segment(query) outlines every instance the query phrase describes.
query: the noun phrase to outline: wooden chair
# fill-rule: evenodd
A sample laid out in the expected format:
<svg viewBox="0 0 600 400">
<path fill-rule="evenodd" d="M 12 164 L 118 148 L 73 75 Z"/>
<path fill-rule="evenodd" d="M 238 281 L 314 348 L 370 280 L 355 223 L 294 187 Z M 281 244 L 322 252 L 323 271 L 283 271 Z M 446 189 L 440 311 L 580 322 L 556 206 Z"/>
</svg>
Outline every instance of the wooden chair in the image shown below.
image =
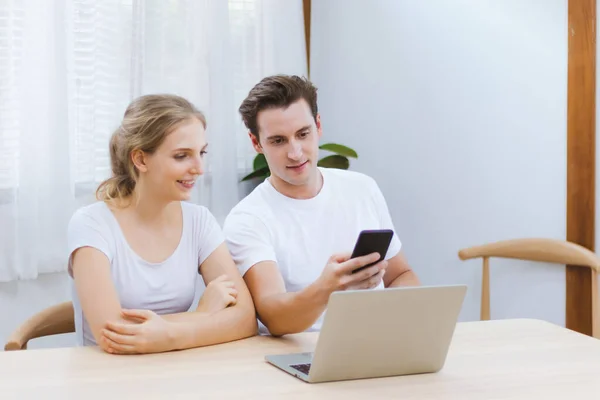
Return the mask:
<svg viewBox="0 0 600 400">
<path fill-rule="evenodd" d="M 19 350 L 25 350 L 29 341 L 36 338 L 57 334 L 70 333 L 75 331 L 74 316 L 74 309 L 71 301 L 67 301 L 47 308 L 34 315 L 18 327 L 9 337 L 4 347 L 4 351 Z"/>
<path fill-rule="evenodd" d="M 501 241 L 468 248 L 460 250 L 458 254 L 461 260 L 467 260 L 475 258 L 483 258 L 483 265 L 480 320 L 490 320 L 490 290 L 489 259 L 492 257 L 544 262 L 565 265 L 573 265 L 590 268 L 595 272 L 600 271 L 600 259 L 595 253 L 584 247 L 571 242 L 553 239 L 537 238 L 517 239 Z M 594 337 L 600 338 L 600 316 L 594 315 L 593 325 L 594 329 Z M 597 280 L 595 273 L 592 280 L 593 288 L 593 310 L 597 310 L 597 289 L 596 284 Z"/>
</svg>

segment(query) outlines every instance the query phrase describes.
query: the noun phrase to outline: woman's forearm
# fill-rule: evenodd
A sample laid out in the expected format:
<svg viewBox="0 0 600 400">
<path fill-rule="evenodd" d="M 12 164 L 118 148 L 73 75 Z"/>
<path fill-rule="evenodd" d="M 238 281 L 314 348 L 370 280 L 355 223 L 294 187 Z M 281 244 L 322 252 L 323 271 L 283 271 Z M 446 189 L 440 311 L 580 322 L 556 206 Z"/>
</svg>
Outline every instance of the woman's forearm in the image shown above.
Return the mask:
<svg viewBox="0 0 600 400">
<path fill-rule="evenodd" d="M 169 336 L 172 341 L 172 346 L 174 350 L 179 350 L 228 342 L 241 339 L 255 335 L 257 332 L 257 322 L 253 307 L 245 306 L 239 304 L 211 314 L 197 311 L 166 315 L 162 316 L 170 323 L 170 329 Z"/>
</svg>

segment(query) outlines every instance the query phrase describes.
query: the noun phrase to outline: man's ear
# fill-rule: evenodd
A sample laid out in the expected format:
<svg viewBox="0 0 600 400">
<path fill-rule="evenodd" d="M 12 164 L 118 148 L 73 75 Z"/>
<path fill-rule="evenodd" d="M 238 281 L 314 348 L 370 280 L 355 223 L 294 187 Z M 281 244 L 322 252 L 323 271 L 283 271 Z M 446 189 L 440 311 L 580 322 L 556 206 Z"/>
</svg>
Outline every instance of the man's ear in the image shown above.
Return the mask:
<svg viewBox="0 0 600 400">
<path fill-rule="evenodd" d="M 318 137 L 321 138 L 322 136 L 322 130 L 321 119 L 320 114 L 317 113 L 316 118 L 315 120 L 317 129 Z"/>
<path fill-rule="evenodd" d="M 248 134 L 250 138 L 252 145 L 258 154 L 263 152 L 262 147 L 260 144 L 259 138 L 249 131 Z"/>
<path fill-rule="evenodd" d="M 147 159 L 146 155 L 143 151 L 138 149 L 139 150 L 134 150 L 131 154 L 131 158 L 133 163 L 138 171 L 141 172 L 147 172 L 148 169 L 147 164 Z"/>
</svg>

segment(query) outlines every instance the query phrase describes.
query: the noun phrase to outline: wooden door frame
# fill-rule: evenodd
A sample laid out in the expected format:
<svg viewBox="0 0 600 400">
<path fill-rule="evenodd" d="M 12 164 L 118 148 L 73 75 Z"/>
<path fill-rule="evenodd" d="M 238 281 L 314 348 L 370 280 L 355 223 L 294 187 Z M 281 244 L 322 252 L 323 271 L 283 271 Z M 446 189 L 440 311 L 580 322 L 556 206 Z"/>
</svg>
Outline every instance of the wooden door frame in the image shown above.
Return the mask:
<svg viewBox="0 0 600 400">
<path fill-rule="evenodd" d="M 595 30 L 596 20 L 596 0 L 568 0 L 568 58 L 567 105 L 567 208 L 566 212 L 567 240 L 581 245 L 595 252 L 595 208 L 596 108 L 596 34 Z M 588 268 L 576 266 L 566 266 L 566 327 L 588 335 L 593 335 L 596 297 L 596 274 Z"/>
<path fill-rule="evenodd" d="M 304 25 L 305 37 L 306 48 L 307 70 L 307 75 L 310 76 L 310 54 L 311 32 L 311 0 L 303 0 Z"/>
</svg>

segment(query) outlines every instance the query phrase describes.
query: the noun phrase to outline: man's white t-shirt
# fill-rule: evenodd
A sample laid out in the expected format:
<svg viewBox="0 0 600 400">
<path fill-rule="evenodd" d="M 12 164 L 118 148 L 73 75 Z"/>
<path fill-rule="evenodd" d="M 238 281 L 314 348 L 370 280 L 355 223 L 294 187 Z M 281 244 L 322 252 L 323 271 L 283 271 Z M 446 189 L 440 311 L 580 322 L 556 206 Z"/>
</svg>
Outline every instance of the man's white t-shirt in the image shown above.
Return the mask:
<svg viewBox="0 0 600 400">
<path fill-rule="evenodd" d="M 183 217 L 182 235 L 178 247 L 167 259 L 159 263 L 152 263 L 143 259 L 131 249 L 114 215 L 104 202 L 97 202 L 77 210 L 71 219 L 68 228 L 69 273 L 72 277 L 72 255 L 75 250 L 82 247 L 93 247 L 104 253 L 110 262 L 111 276 L 119 297 L 121 307 L 125 309 L 144 309 L 153 311 L 159 314 L 168 314 L 188 311 L 192 305 L 195 295 L 195 285 L 200 266 L 218 246 L 225 241 L 220 227 L 211 213 L 204 207 L 181 201 Z M 72 284 L 72 292 L 77 340 L 79 345 L 96 345 L 95 340 L 83 313 L 75 287 Z"/>
<path fill-rule="evenodd" d="M 309 199 L 292 199 L 278 192 L 267 179 L 231 210 L 224 223 L 224 232 L 227 245 L 242 276 L 255 265 L 263 261 L 275 261 L 284 280 L 287 292 L 297 292 L 311 284 L 319 277 L 331 256 L 337 253 L 351 252 L 361 230 L 384 229 L 394 229 L 385 199 L 374 179 L 361 173 L 346 170 L 319 168 L 323 177 L 323 186 L 317 196 Z M 395 233 L 385 259 L 390 259 L 401 250 L 401 242 Z M 323 314 L 309 330 L 314 332 L 321 329 Z M 260 324 L 260 332 L 266 334 L 266 329 Z M 384 288 L 382 283 L 378 288 Z"/>
</svg>

